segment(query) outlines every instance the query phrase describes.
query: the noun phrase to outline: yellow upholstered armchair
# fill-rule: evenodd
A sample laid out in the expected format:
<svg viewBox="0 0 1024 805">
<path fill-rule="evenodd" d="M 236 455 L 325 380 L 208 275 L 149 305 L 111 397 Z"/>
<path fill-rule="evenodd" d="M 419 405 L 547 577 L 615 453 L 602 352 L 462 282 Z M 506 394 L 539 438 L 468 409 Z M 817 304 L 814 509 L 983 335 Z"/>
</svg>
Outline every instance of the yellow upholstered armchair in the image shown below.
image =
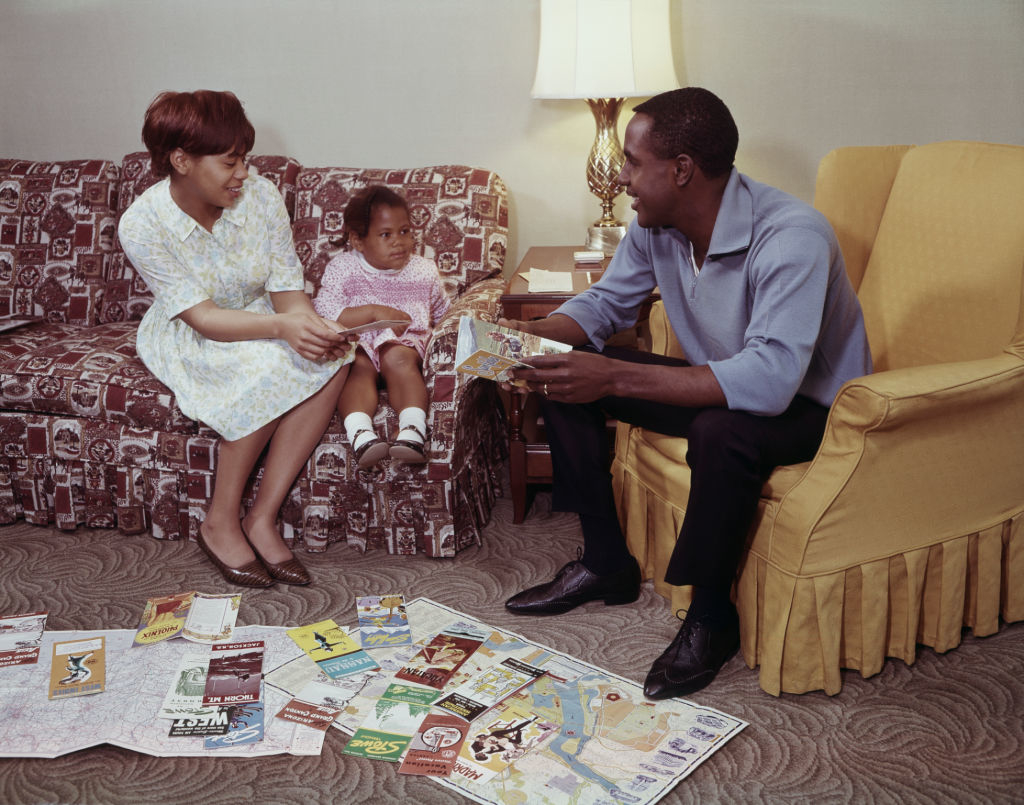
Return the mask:
<svg viewBox="0 0 1024 805">
<path fill-rule="evenodd" d="M 760 684 L 768 693 L 841 690 L 840 668 L 858 669 L 865 677 L 879 672 L 887 656 L 913 663 L 918 642 L 942 652 L 958 646 L 964 625 L 980 637 L 998 631 L 1000 621 L 1024 620 L 1024 170 L 1024 147 L 965 142 L 943 142 L 922 146 L 841 148 L 825 156 L 818 170 L 815 203 L 835 227 L 851 279 L 862 303 L 876 372 L 846 383 L 833 403 L 821 449 L 812 461 L 777 469 L 767 481 L 736 586 L 743 656 L 750 667 L 760 666 Z M 681 524 L 689 488 L 685 440 L 618 425 L 613 473 L 620 517 L 632 552 L 657 588 L 678 609 L 689 605 L 689 588 L 670 587 L 661 580 Z M 661 353 L 682 354 L 661 310 L 651 316 L 652 348 Z"/>
</svg>

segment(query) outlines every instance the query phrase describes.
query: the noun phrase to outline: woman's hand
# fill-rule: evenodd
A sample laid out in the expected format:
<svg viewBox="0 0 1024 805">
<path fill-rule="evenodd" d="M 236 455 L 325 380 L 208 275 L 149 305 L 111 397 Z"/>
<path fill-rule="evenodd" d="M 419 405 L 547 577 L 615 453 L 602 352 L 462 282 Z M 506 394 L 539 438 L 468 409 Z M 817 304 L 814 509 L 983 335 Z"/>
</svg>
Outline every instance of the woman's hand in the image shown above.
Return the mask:
<svg viewBox="0 0 1024 805">
<path fill-rule="evenodd" d="M 351 346 L 347 340 L 338 334 L 338 330 L 319 316 L 312 312 L 290 312 L 277 314 L 279 337 L 284 340 L 302 357 L 308 360 L 329 360 L 332 356 L 342 357 Z"/>
<path fill-rule="evenodd" d="M 328 349 L 324 356 L 324 360 L 331 361 L 347 357 L 349 353 L 358 344 L 359 338 L 359 334 L 351 334 L 342 335 L 336 345 Z M 338 334 L 342 333 L 344 329 L 336 322 L 328 319 L 320 318 L 322 324 L 334 333 Z"/>
</svg>

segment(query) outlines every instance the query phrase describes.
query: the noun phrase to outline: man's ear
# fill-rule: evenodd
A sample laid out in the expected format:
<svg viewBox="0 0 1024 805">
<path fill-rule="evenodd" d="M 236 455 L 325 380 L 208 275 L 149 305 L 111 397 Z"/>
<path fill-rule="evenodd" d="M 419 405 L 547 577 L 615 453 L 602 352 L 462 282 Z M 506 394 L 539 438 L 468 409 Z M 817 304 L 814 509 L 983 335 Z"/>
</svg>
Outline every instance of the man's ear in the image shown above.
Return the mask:
<svg viewBox="0 0 1024 805">
<path fill-rule="evenodd" d="M 696 166 L 691 157 L 684 153 L 679 155 L 675 159 L 674 172 L 676 185 L 681 188 L 688 184 L 693 177 Z"/>
<path fill-rule="evenodd" d="M 171 153 L 169 159 L 172 168 L 180 175 L 186 175 L 190 172 L 191 166 L 191 159 L 187 153 L 181 148 L 176 148 Z"/>
</svg>

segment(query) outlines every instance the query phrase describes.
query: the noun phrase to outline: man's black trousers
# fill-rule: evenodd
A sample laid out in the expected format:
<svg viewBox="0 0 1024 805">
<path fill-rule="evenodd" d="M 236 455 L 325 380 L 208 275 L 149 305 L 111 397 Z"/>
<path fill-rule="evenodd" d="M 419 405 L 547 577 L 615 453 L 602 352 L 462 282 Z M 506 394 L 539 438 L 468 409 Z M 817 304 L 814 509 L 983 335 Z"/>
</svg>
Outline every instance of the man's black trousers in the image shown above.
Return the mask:
<svg viewBox="0 0 1024 805">
<path fill-rule="evenodd" d="M 686 460 L 691 470 L 691 486 L 683 523 L 664 580 L 672 585 L 693 585 L 722 588 L 733 581 L 756 511 L 762 485 L 774 467 L 811 460 L 821 443 L 829 408 L 798 395 L 786 411 L 777 416 L 763 416 L 721 408 L 689 408 L 629 398 L 607 397 L 585 404 L 567 404 L 544 399 L 542 409 L 553 462 L 553 509 L 604 518 L 616 518 L 608 459 L 607 416 L 659 433 L 688 438 Z M 682 360 L 629 349 L 606 347 L 602 354 L 610 358 L 638 363 L 688 365 Z M 585 552 L 604 551 L 614 555 L 623 552 L 624 540 L 616 525 L 599 530 L 599 540 L 618 540 L 618 544 L 595 545 L 588 536 Z"/>
</svg>

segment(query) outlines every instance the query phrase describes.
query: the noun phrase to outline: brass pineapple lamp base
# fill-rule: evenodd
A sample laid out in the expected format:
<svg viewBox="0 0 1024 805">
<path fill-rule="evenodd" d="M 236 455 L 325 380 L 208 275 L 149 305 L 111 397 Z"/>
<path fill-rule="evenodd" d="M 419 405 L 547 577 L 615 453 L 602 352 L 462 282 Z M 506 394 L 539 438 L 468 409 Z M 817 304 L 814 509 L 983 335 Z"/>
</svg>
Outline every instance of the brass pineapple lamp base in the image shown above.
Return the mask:
<svg viewBox="0 0 1024 805">
<path fill-rule="evenodd" d="M 586 175 L 589 189 L 601 201 L 602 215 L 588 228 L 587 249 L 612 253 L 626 233 L 626 226 L 614 216 L 614 202 L 622 190 L 617 178 L 623 166 L 625 157 L 618 136 L 618 118 L 624 98 L 607 98 L 603 99 L 586 99 L 594 116 L 597 130 L 588 158 Z"/>
</svg>

